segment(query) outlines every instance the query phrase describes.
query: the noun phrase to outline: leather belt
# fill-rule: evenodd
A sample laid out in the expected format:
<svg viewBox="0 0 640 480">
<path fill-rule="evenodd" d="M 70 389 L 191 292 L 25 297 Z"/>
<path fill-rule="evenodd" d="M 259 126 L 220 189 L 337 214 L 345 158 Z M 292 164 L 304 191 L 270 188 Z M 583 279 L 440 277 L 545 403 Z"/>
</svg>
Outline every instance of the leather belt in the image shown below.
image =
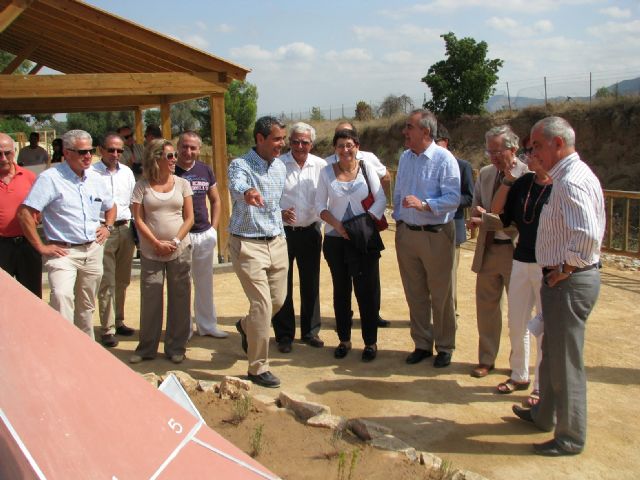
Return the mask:
<svg viewBox="0 0 640 480">
<path fill-rule="evenodd" d="M 4 242 L 8 242 L 16 244 L 19 244 L 26 241 L 26 238 L 23 236 L 17 236 L 13 237 L 0 237 L 0 241 Z"/>
<path fill-rule="evenodd" d="M 292 226 L 286 225 L 284 226 L 285 230 L 297 231 L 313 229 L 317 227 L 317 222 L 315 222 L 311 224 L 306 226 Z"/>
<path fill-rule="evenodd" d="M 74 244 L 66 242 L 56 241 L 50 241 L 49 244 L 52 244 L 62 246 L 67 248 L 76 247 L 86 246 L 90 245 L 94 243 L 94 241 L 85 242 L 85 243 Z"/>
<path fill-rule="evenodd" d="M 122 226 L 128 224 L 129 220 L 117 220 L 119 221 L 115 221 L 113 225 L 116 227 Z"/>
<path fill-rule="evenodd" d="M 262 236 L 252 237 L 235 234 L 232 233 L 232 236 L 238 238 L 246 240 L 268 241 L 272 241 L 274 239 L 278 237 L 274 236 Z"/>
<path fill-rule="evenodd" d="M 508 239 L 498 239 L 494 238 L 492 243 L 494 244 L 503 245 L 510 245 L 512 244 L 512 240 Z"/>
<path fill-rule="evenodd" d="M 584 267 L 576 268 L 570 273 L 573 274 L 591 270 L 593 269 L 600 268 L 600 264 L 599 263 L 595 263 L 595 264 L 588 265 Z M 553 271 L 557 271 L 559 267 L 542 267 L 542 269 L 543 275 L 547 275 Z"/>
<path fill-rule="evenodd" d="M 428 232 L 437 233 L 441 231 L 444 224 L 439 224 L 417 225 L 412 225 L 407 223 L 403 221 L 397 223 L 404 224 L 410 231 L 424 231 Z"/>
</svg>

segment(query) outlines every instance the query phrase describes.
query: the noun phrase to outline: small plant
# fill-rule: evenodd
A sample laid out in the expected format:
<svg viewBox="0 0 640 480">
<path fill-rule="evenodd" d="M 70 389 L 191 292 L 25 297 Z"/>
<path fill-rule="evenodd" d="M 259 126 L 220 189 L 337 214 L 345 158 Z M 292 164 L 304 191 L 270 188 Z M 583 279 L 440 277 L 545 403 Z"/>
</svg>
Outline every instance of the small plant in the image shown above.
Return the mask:
<svg viewBox="0 0 640 480">
<path fill-rule="evenodd" d="M 234 401 L 233 408 L 233 418 L 229 421 L 236 426 L 246 419 L 251 409 L 252 402 L 250 396 L 246 395 L 242 395 Z"/>
<path fill-rule="evenodd" d="M 349 469 L 347 471 L 347 460 L 348 454 L 344 451 L 338 452 L 338 463 L 337 480 L 351 480 L 360 457 L 360 449 L 354 449 L 351 453 L 351 457 L 349 465 Z"/>
<path fill-rule="evenodd" d="M 451 461 L 446 459 L 442 459 L 442 461 L 438 467 L 430 470 L 425 480 L 449 480 L 453 477 L 454 471 Z"/>
<path fill-rule="evenodd" d="M 251 454 L 250 452 L 251 457 L 255 458 L 261 453 L 263 446 L 263 430 L 264 424 L 258 424 L 255 428 L 251 436 Z"/>
</svg>

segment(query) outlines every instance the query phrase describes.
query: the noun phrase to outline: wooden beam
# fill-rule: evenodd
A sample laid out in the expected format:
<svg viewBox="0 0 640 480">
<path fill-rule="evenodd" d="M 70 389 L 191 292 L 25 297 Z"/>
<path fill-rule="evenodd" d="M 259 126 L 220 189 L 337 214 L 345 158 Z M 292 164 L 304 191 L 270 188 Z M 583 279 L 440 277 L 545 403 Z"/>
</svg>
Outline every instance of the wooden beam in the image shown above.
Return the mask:
<svg viewBox="0 0 640 480">
<path fill-rule="evenodd" d="M 133 95 L 172 95 L 225 93 L 226 86 L 218 82 L 218 72 L 201 72 L 199 73 L 115 73 L 93 74 L 45 75 L 30 76 L 8 75 L 0 76 L 0 100 L 14 98 L 57 97 L 91 97 Z"/>
<path fill-rule="evenodd" d="M 143 135 L 143 121 L 142 110 L 139 106 L 134 110 L 135 134 L 135 141 L 139 144 L 143 144 L 144 140 Z"/>
<path fill-rule="evenodd" d="M 18 53 L 14 58 L 3 70 L 0 74 L 12 74 L 24 61 L 28 59 L 29 55 L 30 55 L 37 49 L 39 45 L 38 41 L 29 44 Z"/>
<path fill-rule="evenodd" d="M 161 127 L 164 139 L 172 139 L 171 123 L 170 112 L 170 104 L 166 101 L 161 103 L 160 107 L 161 119 Z"/>
<path fill-rule="evenodd" d="M 28 73 L 28 75 L 35 75 L 45 66 L 41 64 L 36 64 Z"/>
<path fill-rule="evenodd" d="M 221 211 L 218 232 L 218 253 L 220 261 L 228 261 L 229 257 L 228 246 L 229 236 L 228 229 L 229 221 L 231 214 L 231 202 L 228 185 L 227 172 L 228 165 L 226 143 L 225 109 L 224 106 L 224 94 L 216 94 L 210 96 L 209 100 L 210 104 L 210 118 L 211 128 L 212 150 L 214 162 L 213 169 L 215 174 L 221 201 Z"/>
<path fill-rule="evenodd" d="M 12 0 L 0 13 L 0 33 L 2 32 L 18 18 L 33 2 L 33 0 Z"/>
</svg>

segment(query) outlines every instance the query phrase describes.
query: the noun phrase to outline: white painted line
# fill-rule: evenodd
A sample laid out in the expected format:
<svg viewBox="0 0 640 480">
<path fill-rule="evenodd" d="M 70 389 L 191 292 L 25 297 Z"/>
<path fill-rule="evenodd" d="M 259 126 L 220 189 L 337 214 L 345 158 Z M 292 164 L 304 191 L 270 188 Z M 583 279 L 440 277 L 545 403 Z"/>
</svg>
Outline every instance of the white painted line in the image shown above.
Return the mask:
<svg viewBox="0 0 640 480">
<path fill-rule="evenodd" d="M 14 440 L 33 469 L 39 479 L 46 480 L 46 477 L 39 467 L 37 463 L 29 451 L 17 432 L 14 428 L 2 409 L 0 407 L 0 418 L 7 427 Z"/>
<path fill-rule="evenodd" d="M 205 422 L 201 419 L 191 430 L 183 439 L 180 443 L 162 464 L 159 468 L 150 478 L 150 480 L 155 480 L 184 447 L 192 438 L 202 426 Z"/>
</svg>

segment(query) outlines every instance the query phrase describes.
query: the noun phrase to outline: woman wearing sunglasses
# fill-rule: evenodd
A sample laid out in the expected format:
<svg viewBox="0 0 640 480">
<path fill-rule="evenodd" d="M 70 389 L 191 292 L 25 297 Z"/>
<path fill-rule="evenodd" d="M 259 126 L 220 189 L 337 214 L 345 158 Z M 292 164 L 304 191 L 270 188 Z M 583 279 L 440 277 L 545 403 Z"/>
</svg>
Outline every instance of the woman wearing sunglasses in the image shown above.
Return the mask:
<svg viewBox="0 0 640 480">
<path fill-rule="evenodd" d="M 143 179 L 137 182 L 132 197 L 132 210 L 140 239 L 141 259 L 141 300 L 139 344 L 130 359 L 131 364 L 156 357 L 162 329 L 163 307 L 163 291 L 165 276 L 167 281 L 167 321 L 164 348 L 165 355 L 175 364 L 184 361 L 190 326 L 190 289 L 191 247 L 188 234 L 194 222 L 192 198 L 193 193 L 188 181 L 174 175 L 177 155 L 171 142 L 161 139 L 150 141 L 145 150 L 143 161 Z"/>
</svg>

